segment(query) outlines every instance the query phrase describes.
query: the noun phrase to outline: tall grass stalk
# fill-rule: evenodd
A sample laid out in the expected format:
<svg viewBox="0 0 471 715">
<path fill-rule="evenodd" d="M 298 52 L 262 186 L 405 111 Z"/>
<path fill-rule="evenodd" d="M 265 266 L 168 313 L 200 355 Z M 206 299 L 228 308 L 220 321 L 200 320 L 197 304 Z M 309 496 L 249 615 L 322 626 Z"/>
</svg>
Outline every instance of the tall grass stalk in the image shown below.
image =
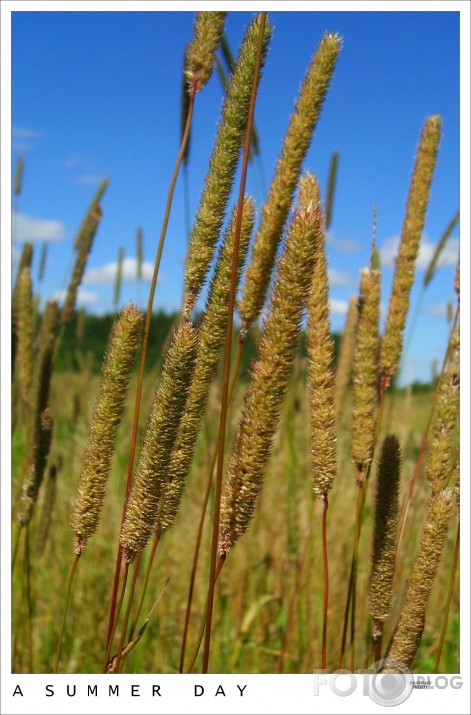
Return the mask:
<svg viewBox="0 0 471 715">
<path fill-rule="evenodd" d="M 208 591 L 208 601 L 203 662 L 203 672 L 208 673 L 211 636 L 212 617 L 218 550 L 220 511 L 224 462 L 225 433 L 227 414 L 233 328 L 233 316 L 235 304 L 239 258 L 239 249 L 242 225 L 244 198 L 251 134 L 257 90 L 262 65 L 270 30 L 266 34 L 267 12 L 262 12 L 259 19 L 258 35 L 245 138 L 238 202 L 233 252 L 232 257 L 231 276 L 224 356 L 220 420 L 218 436 L 218 457 L 215 488 L 215 501 L 212 538 L 211 557 Z"/>
<path fill-rule="evenodd" d="M 175 186 L 189 134 L 193 112 L 196 87 L 194 82 L 189 91 L 190 99 L 186 127 L 170 183 L 165 210 L 154 267 L 145 317 L 144 330 L 141 345 L 141 351 L 134 409 L 131 437 L 130 452 L 128 465 L 126 485 L 121 522 L 123 525 L 132 482 L 132 475 L 136 448 L 143 380 L 148 341 L 153 303 L 165 238 L 168 224 Z M 122 547 L 119 543 L 116 563 L 114 580 L 110 606 L 106 650 L 108 650 L 116 616 L 116 604 L 122 560 Z"/>
</svg>

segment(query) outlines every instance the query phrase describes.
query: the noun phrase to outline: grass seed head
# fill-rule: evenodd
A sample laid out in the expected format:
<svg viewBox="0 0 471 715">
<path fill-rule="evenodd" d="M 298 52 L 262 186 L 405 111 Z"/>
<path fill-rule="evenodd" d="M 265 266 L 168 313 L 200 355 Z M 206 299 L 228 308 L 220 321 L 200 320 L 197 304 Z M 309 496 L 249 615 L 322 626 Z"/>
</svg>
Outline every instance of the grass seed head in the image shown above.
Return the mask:
<svg viewBox="0 0 471 715">
<path fill-rule="evenodd" d="M 215 60 L 215 54 L 223 34 L 226 12 L 213 12 L 201 11 L 196 13 L 193 29 L 193 38 L 186 51 L 186 61 L 185 74 L 189 87 L 194 87 L 195 91 L 201 91 L 211 76 Z"/>
<path fill-rule="evenodd" d="M 335 374 L 333 366 L 333 353 L 334 349 L 329 316 L 329 291 L 324 229 L 322 215 L 320 211 L 317 215 L 317 224 L 314 237 L 315 244 L 314 248 L 315 256 L 307 308 L 308 317 L 307 332 L 308 358 L 308 371 L 310 399 L 311 449 L 313 473 L 313 490 L 319 497 L 326 497 L 331 487 L 337 469 L 335 397 Z M 305 197 L 301 193 L 300 201 Z M 320 201 L 317 194 L 315 201 Z"/>
<path fill-rule="evenodd" d="M 22 508 L 19 518 L 19 522 L 22 526 L 26 526 L 30 522 L 42 482 L 47 460 L 49 453 L 52 439 L 53 427 L 53 419 L 49 408 L 47 408 L 40 414 L 39 426 L 36 432 L 34 445 L 32 450 L 29 454 L 28 469 L 27 476 L 22 488 Z"/>
<path fill-rule="evenodd" d="M 32 287 L 31 271 L 29 267 L 24 267 L 19 276 L 15 307 L 17 331 L 17 375 L 23 400 L 27 401 L 31 385 L 33 364 L 33 323 L 34 317 Z"/>
<path fill-rule="evenodd" d="M 372 563 L 369 593 L 369 611 L 375 624 L 373 636 L 378 637 L 382 631 L 382 625 L 389 615 L 390 611 L 395 564 L 396 543 L 398 532 L 399 499 L 400 487 L 401 465 L 401 452 L 399 443 L 394 433 L 385 437 L 382 444 L 378 467 L 376 492 L 373 543 Z"/>
<path fill-rule="evenodd" d="M 141 448 L 121 535 L 121 543 L 126 560 L 130 562 L 143 550 L 155 529 L 159 502 L 167 475 L 168 462 L 178 432 L 192 379 L 198 341 L 198 331 L 188 323 L 184 323 L 176 330 L 165 355 L 162 370 L 154 395 Z"/>
<path fill-rule="evenodd" d="M 452 491 L 448 489 L 437 493 L 431 499 L 415 561 L 412 570 L 405 598 L 398 621 L 393 634 L 387 656 L 410 668 L 420 643 L 425 622 L 425 614 L 442 553 L 452 512 Z M 383 672 L 388 672 L 386 667 Z"/>
<path fill-rule="evenodd" d="M 168 466 L 168 472 L 160 501 L 156 530 L 159 536 L 173 524 L 177 513 L 194 452 L 198 433 L 207 403 L 209 392 L 219 361 L 225 337 L 233 251 L 235 236 L 237 209 L 235 208 L 218 257 L 205 308 L 199 328 L 199 342 L 193 377 L 185 410 Z M 254 204 L 251 198 L 244 199 L 239 251 L 239 261 L 237 279 L 238 284 L 247 253 L 254 222 Z"/>
<path fill-rule="evenodd" d="M 378 411 L 379 342 L 380 295 L 381 275 L 379 271 L 364 269 L 361 274 L 360 285 L 360 297 L 358 307 L 358 318 L 353 360 L 351 439 L 351 449 L 353 460 L 355 464 L 358 483 L 362 482 L 365 476 L 366 470 L 371 462 L 375 440 Z"/>
<path fill-rule="evenodd" d="M 451 350 L 448 361 L 444 368 L 442 376 L 437 387 L 438 391 L 430 444 L 426 464 L 426 476 L 432 486 L 433 494 L 446 487 L 450 465 L 450 457 L 455 439 L 455 429 L 459 412 L 459 362 L 460 356 L 459 333 L 459 325 L 457 321 L 451 336 Z"/>
<path fill-rule="evenodd" d="M 284 140 L 266 202 L 263 208 L 260 226 L 257 232 L 247 270 L 241 299 L 238 308 L 245 331 L 257 320 L 264 304 L 278 248 L 288 216 L 300 174 L 303 161 L 308 151 L 333 74 L 335 66 L 341 47 L 341 38 L 334 34 L 326 34 L 322 39 L 311 61 L 297 99 Z"/>
<path fill-rule="evenodd" d="M 420 240 L 425 221 L 426 212 L 441 134 L 441 120 L 438 114 L 427 118 L 423 127 L 416 156 L 407 202 L 405 219 L 403 223 L 385 328 L 381 343 L 380 364 L 383 377 L 391 379 L 397 374 L 402 351 L 403 337 L 410 301 L 410 293 L 414 279 L 415 262 L 419 251 Z"/>
<path fill-rule="evenodd" d="M 338 422 L 344 406 L 345 396 L 350 383 L 356 332 L 358 317 L 358 295 L 352 295 L 349 302 L 345 324 L 340 343 L 340 346 L 335 375 L 335 400 L 337 419 Z"/>
<path fill-rule="evenodd" d="M 127 389 L 129 384 L 132 366 L 140 337 L 142 316 L 131 302 L 120 314 L 114 323 L 103 364 L 98 393 L 94 408 L 77 491 L 74 502 L 71 522 L 75 537 L 74 551 L 79 554 L 97 528 L 105 496 L 107 483 L 114 451 L 117 432 L 124 411 Z"/>
<path fill-rule="evenodd" d="M 227 476 L 222 492 L 219 549 L 221 554 L 225 554 L 248 529 L 263 482 L 263 474 L 268 462 L 274 434 L 277 428 L 281 404 L 285 393 L 299 335 L 302 313 L 305 306 L 314 263 L 315 238 L 321 219 L 321 210 L 318 198 L 318 188 L 313 176 L 308 174 L 302 180 L 300 186 L 300 201 L 288 230 L 283 253 L 279 261 L 277 275 L 271 294 L 268 312 L 257 348 L 257 357 L 251 370 L 249 383 L 233 449 L 228 465 Z"/>
<path fill-rule="evenodd" d="M 215 247 L 223 224 L 226 207 L 232 187 L 244 133 L 247 124 L 253 76 L 256 60 L 260 18 L 256 17 L 250 25 L 246 33 L 228 86 L 209 166 L 195 221 L 189 237 L 189 244 L 185 267 L 185 295 L 183 312 L 185 317 L 189 318 L 202 287 L 214 254 Z M 267 22 L 265 33 L 260 71 L 264 63 L 271 34 L 271 30 Z"/>
</svg>

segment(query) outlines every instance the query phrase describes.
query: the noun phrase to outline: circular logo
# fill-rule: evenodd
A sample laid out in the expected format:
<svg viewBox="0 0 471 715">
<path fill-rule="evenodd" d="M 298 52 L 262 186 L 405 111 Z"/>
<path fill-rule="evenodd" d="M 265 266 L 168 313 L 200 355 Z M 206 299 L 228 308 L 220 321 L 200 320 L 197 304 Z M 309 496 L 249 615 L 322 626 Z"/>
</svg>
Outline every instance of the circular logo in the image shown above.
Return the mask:
<svg viewBox="0 0 471 715">
<path fill-rule="evenodd" d="M 400 662 L 393 659 L 385 658 L 373 664 L 372 668 L 375 672 L 368 684 L 368 693 L 370 698 L 379 705 L 388 706 L 396 706 L 404 702 L 408 699 L 413 689 L 413 678 L 411 672 Z M 382 672 L 386 668 L 395 672 Z"/>
</svg>

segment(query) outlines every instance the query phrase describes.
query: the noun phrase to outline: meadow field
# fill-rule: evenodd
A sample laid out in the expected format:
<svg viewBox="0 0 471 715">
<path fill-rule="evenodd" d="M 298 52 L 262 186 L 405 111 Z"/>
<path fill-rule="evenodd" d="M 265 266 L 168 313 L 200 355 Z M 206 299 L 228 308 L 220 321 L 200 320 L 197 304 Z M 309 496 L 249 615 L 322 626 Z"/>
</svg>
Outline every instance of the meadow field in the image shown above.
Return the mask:
<svg viewBox="0 0 471 715">
<path fill-rule="evenodd" d="M 459 673 L 459 263 L 456 269 L 448 325 L 449 341 L 431 382 L 405 386 L 398 382 L 415 269 L 436 163 L 440 161 L 441 117 L 431 113 L 417 129 L 417 151 L 410 159 L 410 184 L 404 186 L 404 217 L 390 296 L 381 296 L 382 267 L 373 224 L 370 259 L 351 298 L 342 332 L 332 334 L 326 237 L 332 217 L 338 155 L 332 154 L 327 194 L 303 162 L 335 72 L 343 40 L 334 33 L 321 37 L 297 97 L 264 203 L 256 221 L 253 200 L 244 194 L 248 160 L 257 156 L 253 111 L 263 64 L 270 61 L 270 16 L 254 16 L 227 72 L 225 98 L 199 206 L 189 236 L 181 311 L 150 319 L 174 185 L 186 151 L 195 97 L 210 77 L 216 56 L 221 67 L 225 12 L 199 12 L 195 17 L 192 41 L 187 48 L 181 142 L 158 246 L 147 311 L 139 311 L 133 303 L 101 319 L 88 316 L 75 305 L 88 257 L 100 235 L 101 203 L 109 182 L 102 181 L 77 232 L 66 298 L 39 303 L 32 266 L 33 245 L 23 245 L 12 297 L 12 672 L 115 673 L 311 673 L 315 668 L 359 670 L 380 662 L 383 672 L 407 669 L 420 673 Z M 424 284 L 427 289 L 457 218 L 456 214 L 432 254 Z M 21 198 L 22 162 L 17 165 L 15 195 Z M 123 256 L 117 263 L 115 295 L 119 297 Z M 202 312 L 195 308 L 206 281 L 209 285 Z"/>
</svg>

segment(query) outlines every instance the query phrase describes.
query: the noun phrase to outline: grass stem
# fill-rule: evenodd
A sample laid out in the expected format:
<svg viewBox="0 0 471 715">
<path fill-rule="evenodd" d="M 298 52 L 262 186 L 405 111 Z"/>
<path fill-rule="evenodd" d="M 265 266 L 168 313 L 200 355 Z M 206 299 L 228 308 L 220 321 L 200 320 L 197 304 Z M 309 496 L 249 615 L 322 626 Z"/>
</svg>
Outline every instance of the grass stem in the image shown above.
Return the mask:
<svg viewBox="0 0 471 715">
<path fill-rule="evenodd" d="M 74 559 L 69 574 L 66 589 L 66 594 L 61 623 L 60 628 L 53 673 L 57 674 L 61 653 L 62 644 L 65 628 L 65 626 L 68 608 L 70 601 L 72 586 L 80 557 L 80 553 L 74 555 Z"/>
<path fill-rule="evenodd" d="M 235 305 L 239 250 L 245 189 L 256 93 L 261 62 L 267 12 L 261 12 L 257 50 L 254 70 L 248 117 L 245 137 L 238 203 L 231 271 L 231 276 L 225 344 L 220 419 L 218 439 L 218 457 L 215 490 L 215 506 L 211 550 L 211 561 L 208 592 L 208 601 L 203 662 L 203 674 L 208 672 L 211 635 L 211 630 L 219 534 L 219 523 L 224 460 L 225 430 L 227 413 L 232 339 L 233 331 L 233 317 Z"/>
</svg>

